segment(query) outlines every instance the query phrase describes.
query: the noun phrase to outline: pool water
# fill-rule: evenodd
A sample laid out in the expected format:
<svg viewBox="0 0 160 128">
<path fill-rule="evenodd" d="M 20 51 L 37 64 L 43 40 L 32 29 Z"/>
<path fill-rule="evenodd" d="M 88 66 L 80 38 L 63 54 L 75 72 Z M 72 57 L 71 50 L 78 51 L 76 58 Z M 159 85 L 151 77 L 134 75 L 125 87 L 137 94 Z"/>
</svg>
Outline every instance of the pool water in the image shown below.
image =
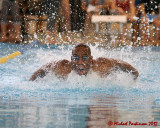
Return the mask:
<svg viewBox="0 0 160 128">
<path fill-rule="evenodd" d="M 65 81 L 57 78 L 52 74 L 50 74 L 46 77 L 37 81 L 32 82 L 28 80 L 35 70 L 39 69 L 42 65 L 54 60 L 66 59 L 70 60 L 72 46 L 65 46 L 40 46 L 28 50 L 22 55 L 18 56 L 4 64 L 0 64 L 0 128 L 116 128 L 132 127 L 135 128 L 143 128 L 160 127 L 160 71 L 160 47 L 131 47 L 129 46 L 121 48 L 110 49 L 104 48 L 100 48 L 96 46 L 91 46 L 93 58 L 102 57 L 112 58 L 124 60 L 134 66 L 139 71 L 140 75 L 136 81 L 133 80 L 131 75 L 120 71 L 111 74 L 106 78 L 101 78 L 94 73 L 90 74 L 86 77 L 77 76 L 72 72 Z M 12 53 L 24 47 L 23 45 L 0 43 L 0 57 L 2 57 Z"/>
</svg>

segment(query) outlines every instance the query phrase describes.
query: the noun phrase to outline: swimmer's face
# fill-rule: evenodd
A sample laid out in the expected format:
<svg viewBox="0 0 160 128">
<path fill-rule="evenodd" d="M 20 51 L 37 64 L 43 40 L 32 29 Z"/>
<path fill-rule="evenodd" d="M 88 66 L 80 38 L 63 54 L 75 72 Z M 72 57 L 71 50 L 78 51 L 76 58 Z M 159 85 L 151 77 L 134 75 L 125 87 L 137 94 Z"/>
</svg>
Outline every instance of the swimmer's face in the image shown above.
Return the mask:
<svg viewBox="0 0 160 128">
<path fill-rule="evenodd" d="M 79 47 L 75 48 L 72 52 L 72 56 L 71 58 L 72 68 L 75 72 L 76 71 L 77 74 L 82 75 L 87 75 L 87 74 L 90 69 L 92 62 L 92 56 L 91 56 L 89 51 L 88 48 L 84 47 Z"/>
</svg>

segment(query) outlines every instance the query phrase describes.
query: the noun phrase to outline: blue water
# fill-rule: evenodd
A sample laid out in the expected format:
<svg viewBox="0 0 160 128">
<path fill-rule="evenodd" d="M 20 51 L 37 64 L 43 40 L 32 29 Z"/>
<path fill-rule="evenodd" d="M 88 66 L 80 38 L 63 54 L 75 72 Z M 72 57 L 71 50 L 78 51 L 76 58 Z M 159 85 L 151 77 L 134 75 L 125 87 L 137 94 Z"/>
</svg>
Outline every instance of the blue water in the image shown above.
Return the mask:
<svg viewBox="0 0 160 128">
<path fill-rule="evenodd" d="M 40 46 L 28 50 L 22 55 L 18 56 L 4 64 L 0 64 L 0 128 L 84 128 L 89 127 L 104 128 L 109 127 L 108 121 L 117 122 L 128 122 L 125 127 L 154 127 L 152 123 L 156 123 L 160 127 L 160 72 L 160 47 L 127 47 L 111 49 L 96 47 L 98 46 L 91 46 L 92 54 L 95 60 L 99 56 L 124 60 L 133 65 L 139 71 L 140 75 L 138 79 L 134 82 L 131 75 L 121 72 L 117 72 L 113 73 L 106 78 L 101 78 L 94 73 L 89 74 L 87 77 L 82 77 L 78 76 L 73 73 L 69 75 L 68 79 L 64 81 L 56 78 L 53 74 L 50 74 L 46 77 L 36 82 L 32 82 L 28 81 L 33 72 L 39 68 L 44 64 L 53 60 L 67 59 L 70 60 L 72 46 L 62 46 Z M 24 47 L 23 45 L 0 43 L 0 57 L 2 57 L 12 53 Z M 147 125 L 138 125 L 130 126 L 129 122 L 136 123 L 134 122 L 147 123 Z M 121 125 L 112 124 L 112 127 L 125 128 Z"/>
</svg>

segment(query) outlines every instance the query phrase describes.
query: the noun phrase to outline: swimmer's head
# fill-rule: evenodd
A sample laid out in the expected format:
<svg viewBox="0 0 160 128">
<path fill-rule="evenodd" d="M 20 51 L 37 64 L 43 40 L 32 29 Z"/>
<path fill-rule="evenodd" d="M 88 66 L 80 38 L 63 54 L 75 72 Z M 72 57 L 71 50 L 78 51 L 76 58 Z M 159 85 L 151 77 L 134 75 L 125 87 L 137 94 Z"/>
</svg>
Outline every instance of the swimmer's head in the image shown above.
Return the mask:
<svg viewBox="0 0 160 128">
<path fill-rule="evenodd" d="M 82 75 L 87 75 L 87 74 L 90 69 L 92 63 L 92 59 L 93 57 L 91 56 L 91 52 L 90 47 L 84 44 L 81 43 L 77 45 L 73 48 L 72 53 L 71 59 L 72 67 L 73 70 L 76 71 L 77 74 Z"/>
<path fill-rule="evenodd" d="M 78 44 L 74 47 L 72 51 L 72 56 L 75 51 L 75 49 L 80 48 L 86 49 L 90 56 L 91 56 L 91 50 L 89 46 L 85 44 L 81 43 Z"/>
</svg>

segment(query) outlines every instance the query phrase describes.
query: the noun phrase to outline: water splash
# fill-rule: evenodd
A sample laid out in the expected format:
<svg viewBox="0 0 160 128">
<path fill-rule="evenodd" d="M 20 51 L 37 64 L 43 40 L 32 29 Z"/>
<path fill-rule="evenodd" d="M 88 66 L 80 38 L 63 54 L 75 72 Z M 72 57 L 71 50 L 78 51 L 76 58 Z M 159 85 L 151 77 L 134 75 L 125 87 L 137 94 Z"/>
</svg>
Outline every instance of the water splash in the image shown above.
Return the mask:
<svg viewBox="0 0 160 128">
<path fill-rule="evenodd" d="M 85 92 L 96 91 L 108 93 L 117 93 L 122 94 L 124 91 L 130 93 L 130 92 L 135 93 L 139 92 L 144 93 L 154 93 L 159 92 L 159 79 L 157 75 L 160 71 L 158 67 L 160 63 L 159 58 L 159 49 L 156 50 L 151 47 L 144 48 L 142 47 L 140 48 L 126 47 L 114 49 L 111 50 L 97 47 L 97 45 L 94 46 L 90 45 L 91 49 L 93 58 L 95 59 L 99 57 L 105 57 L 110 58 L 121 59 L 129 63 L 139 70 L 140 75 L 137 81 L 133 81 L 133 79 L 131 75 L 120 71 L 111 73 L 107 78 L 101 78 L 95 73 L 90 74 L 86 77 L 75 75 L 74 71 L 69 75 L 67 80 L 63 81 L 64 80 L 57 79 L 57 77 L 52 74 L 48 74 L 48 76 L 36 82 L 32 82 L 28 81 L 33 72 L 35 71 L 43 65 L 49 62 L 64 59 L 71 60 L 71 50 L 74 46 L 60 46 L 62 47 L 57 46 L 56 48 L 41 46 L 43 47 L 28 50 L 23 56 L 20 56 L 5 64 L 0 66 L 0 71 L 1 69 L 0 76 L 0 87 L 3 93 L 6 93 L 12 90 L 12 94 L 16 93 L 20 94 L 26 92 L 31 93 L 40 93 L 44 91 L 49 92 L 56 92 L 60 93 L 65 92 Z M 17 49 L 17 47 L 14 48 Z"/>
</svg>

